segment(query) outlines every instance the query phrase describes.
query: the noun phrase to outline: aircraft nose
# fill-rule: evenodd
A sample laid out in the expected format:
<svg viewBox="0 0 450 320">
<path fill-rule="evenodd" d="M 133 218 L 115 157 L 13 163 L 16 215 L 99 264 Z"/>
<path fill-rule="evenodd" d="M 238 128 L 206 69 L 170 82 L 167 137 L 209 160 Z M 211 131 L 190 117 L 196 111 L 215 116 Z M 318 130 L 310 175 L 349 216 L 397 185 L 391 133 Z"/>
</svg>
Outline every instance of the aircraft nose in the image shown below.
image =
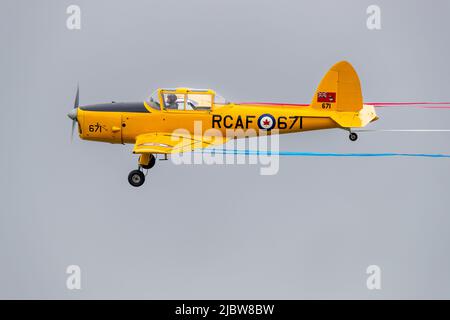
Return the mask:
<svg viewBox="0 0 450 320">
<path fill-rule="evenodd" d="M 75 108 L 71 110 L 67 115 L 71 120 L 76 121 L 77 119 L 78 108 Z"/>
</svg>

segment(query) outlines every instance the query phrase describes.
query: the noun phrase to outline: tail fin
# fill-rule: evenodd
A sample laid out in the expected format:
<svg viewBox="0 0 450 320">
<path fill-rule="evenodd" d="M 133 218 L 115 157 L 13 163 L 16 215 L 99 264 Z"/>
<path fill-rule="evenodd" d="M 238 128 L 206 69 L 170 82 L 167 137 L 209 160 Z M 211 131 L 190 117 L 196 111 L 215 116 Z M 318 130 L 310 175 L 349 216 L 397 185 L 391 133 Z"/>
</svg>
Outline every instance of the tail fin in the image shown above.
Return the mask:
<svg viewBox="0 0 450 320">
<path fill-rule="evenodd" d="M 357 112 L 361 110 L 363 106 L 363 102 L 360 82 L 357 74 L 351 64 L 345 61 L 341 61 L 332 66 L 331 68 L 323 78 L 320 83 L 313 98 L 312 97 L 311 107 L 316 109 L 351 112 Z"/>
</svg>

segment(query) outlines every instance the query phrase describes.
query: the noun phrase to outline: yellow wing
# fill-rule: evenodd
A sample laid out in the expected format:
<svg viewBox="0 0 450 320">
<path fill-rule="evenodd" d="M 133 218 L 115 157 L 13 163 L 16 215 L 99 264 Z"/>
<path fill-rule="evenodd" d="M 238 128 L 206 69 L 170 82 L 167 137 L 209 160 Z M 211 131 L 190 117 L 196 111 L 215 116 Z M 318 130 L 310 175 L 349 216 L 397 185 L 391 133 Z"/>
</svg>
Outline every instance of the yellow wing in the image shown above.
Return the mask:
<svg viewBox="0 0 450 320">
<path fill-rule="evenodd" d="M 139 135 L 136 139 L 135 145 L 133 149 L 133 153 L 138 154 L 150 153 L 155 154 L 167 154 L 185 152 L 189 152 L 195 149 L 205 148 L 226 143 L 230 138 L 226 137 L 204 136 L 197 136 L 189 134 L 156 132 L 157 133 L 150 133 Z"/>
</svg>

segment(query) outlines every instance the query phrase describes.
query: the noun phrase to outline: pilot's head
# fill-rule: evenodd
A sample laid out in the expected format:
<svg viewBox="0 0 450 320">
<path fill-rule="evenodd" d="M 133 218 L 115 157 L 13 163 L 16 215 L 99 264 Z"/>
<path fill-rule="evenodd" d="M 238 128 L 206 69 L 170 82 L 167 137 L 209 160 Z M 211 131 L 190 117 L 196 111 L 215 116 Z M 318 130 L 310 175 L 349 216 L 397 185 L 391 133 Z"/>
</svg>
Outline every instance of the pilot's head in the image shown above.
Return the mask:
<svg viewBox="0 0 450 320">
<path fill-rule="evenodd" d="M 174 94 L 169 94 L 167 97 L 167 102 L 168 104 L 172 104 L 176 102 L 177 98 L 178 97 Z"/>
</svg>

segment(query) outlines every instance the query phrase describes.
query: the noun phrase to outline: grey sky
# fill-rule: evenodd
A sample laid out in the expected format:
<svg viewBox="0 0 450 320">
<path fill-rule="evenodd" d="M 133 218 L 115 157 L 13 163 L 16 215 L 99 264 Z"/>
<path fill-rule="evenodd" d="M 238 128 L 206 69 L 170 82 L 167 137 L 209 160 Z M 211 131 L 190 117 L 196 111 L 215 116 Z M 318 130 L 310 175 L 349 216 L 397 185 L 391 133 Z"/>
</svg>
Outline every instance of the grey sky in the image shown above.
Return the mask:
<svg viewBox="0 0 450 320">
<path fill-rule="evenodd" d="M 282 157 L 277 176 L 260 176 L 258 166 L 176 166 L 159 160 L 142 189 L 128 186 L 127 173 L 136 166 L 136 156 L 131 156 L 131 147 L 70 140 L 70 121 L 65 115 L 72 108 L 77 81 L 80 85 L 81 104 L 115 101 L 140 101 L 158 87 L 192 86 L 216 89 L 231 101 L 309 102 L 319 81 L 331 65 L 340 60 L 350 60 L 361 78 L 364 101 L 449 101 L 450 49 L 448 39 L 450 5 L 449 1 L 375 1 L 381 8 L 382 30 L 370 32 L 366 27 L 366 8 L 374 1 L 197 1 L 2 1 L 0 34 L 2 39 L 0 85 L 1 127 L 0 293 L 0 298 L 213 298 L 365 298 L 450 298 L 449 198 L 450 162 L 446 159 Z M 331 130 L 281 136 L 281 150 L 337 152 L 416 152 L 449 153 L 449 133 L 364 133 L 356 143 L 349 142 L 346 131 Z M 450 110 L 396 109 L 378 110 L 380 119 L 369 128 L 398 129 L 449 129 Z M 72 263 L 82 267 L 82 291 L 67 291 L 65 268 Z M 375 264 L 382 268 L 382 291 L 366 290 L 366 266 Z M 79 32 L 66 29 L 66 7 L 77 3 L 82 9 L 82 27 Z"/>
</svg>

